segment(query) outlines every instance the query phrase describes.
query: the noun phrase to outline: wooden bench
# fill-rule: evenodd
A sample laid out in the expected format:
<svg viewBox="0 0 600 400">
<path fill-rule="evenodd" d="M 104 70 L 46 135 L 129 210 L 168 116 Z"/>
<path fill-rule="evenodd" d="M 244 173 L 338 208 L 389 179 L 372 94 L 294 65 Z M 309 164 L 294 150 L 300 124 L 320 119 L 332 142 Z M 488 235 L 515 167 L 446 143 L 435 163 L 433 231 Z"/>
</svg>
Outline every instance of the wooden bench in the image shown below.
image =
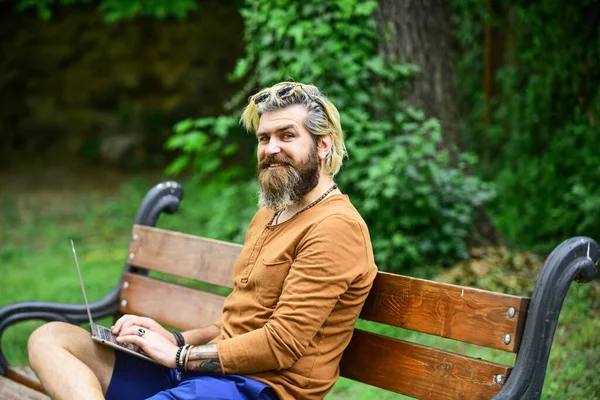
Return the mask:
<svg viewBox="0 0 600 400">
<path fill-rule="evenodd" d="M 594 279 L 600 251 L 597 243 L 589 238 L 579 237 L 567 240 L 557 247 L 548 258 L 537 280 L 531 299 L 382 272 L 378 274 L 360 317 L 367 320 L 517 354 L 515 364 L 511 367 L 357 329 L 341 363 L 341 376 L 416 398 L 429 399 L 536 399 L 540 397 L 552 341 L 563 300 L 572 281 L 586 282 Z M 139 207 L 132 233 L 129 251 L 122 279 L 107 296 L 91 305 L 94 318 L 130 313 L 149 316 L 164 324 L 184 330 L 209 324 L 219 318 L 224 300 L 222 289 L 212 292 L 189 286 L 190 281 L 206 282 L 204 289 L 232 287 L 232 267 L 241 249 L 239 245 L 154 228 L 161 213 L 174 213 L 178 208 L 184 192 L 176 182 L 164 182 L 150 190 Z M 12 324 L 28 319 L 57 320 L 79 324 L 88 320 L 84 305 L 75 305 L 28 302 L 9 305 L 0 309 L 0 340 L 5 329 Z M 31 370 L 10 366 L 0 349 L 0 383 L 0 398 L 47 398 Z"/>
</svg>

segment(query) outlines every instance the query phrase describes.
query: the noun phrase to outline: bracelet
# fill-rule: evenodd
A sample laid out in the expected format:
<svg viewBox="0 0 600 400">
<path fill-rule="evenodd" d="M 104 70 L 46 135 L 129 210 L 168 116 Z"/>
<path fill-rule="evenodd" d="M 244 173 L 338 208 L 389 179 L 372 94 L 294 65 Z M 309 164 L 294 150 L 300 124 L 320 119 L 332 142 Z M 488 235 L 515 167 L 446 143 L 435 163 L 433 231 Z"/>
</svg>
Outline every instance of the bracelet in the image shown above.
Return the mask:
<svg viewBox="0 0 600 400">
<path fill-rule="evenodd" d="M 183 364 L 184 358 L 190 346 L 191 345 L 187 344 L 183 346 L 181 346 L 181 351 L 179 355 L 177 361 L 176 359 L 176 364 L 178 369 L 183 369 Z"/>
<path fill-rule="evenodd" d="M 178 350 L 176 356 L 176 360 L 177 378 L 180 382 L 184 364 L 184 360 L 189 352 L 190 347 L 191 349 L 191 344 L 186 344 L 178 348 Z"/>
<path fill-rule="evenodd" d="M 179 361 L 181 353 L 184 347 L 185 346 L 182 346 L 178 348 L 175 361 L 176 361 L 176 366 L 177 374 L 176 376 L 178 381 L 181 381 L 181 369 L 179 365 Z"/>
<path fill-rule="evenodd" d="M 185 344 L 185 340 L 182 334 L 178 331 L 172 331 L 173 336 L 175 337 L 177 346 L 182 346 Z"/>
<path fill-rule="evenodd" d="M 183 367 L 184 371 L 187 371 L 188 361 L 190 355 L 194 346 L 190 346 L 187 351 L 185 355 L 184 360 Z"/>
</svg>

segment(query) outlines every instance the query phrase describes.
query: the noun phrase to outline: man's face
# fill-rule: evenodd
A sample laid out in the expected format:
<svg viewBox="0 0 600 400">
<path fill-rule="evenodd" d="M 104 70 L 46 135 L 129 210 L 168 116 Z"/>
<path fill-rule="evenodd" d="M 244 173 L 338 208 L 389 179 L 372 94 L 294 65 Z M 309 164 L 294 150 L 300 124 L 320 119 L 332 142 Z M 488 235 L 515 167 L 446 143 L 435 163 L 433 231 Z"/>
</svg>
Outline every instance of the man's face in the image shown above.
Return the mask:
<svg viewBox="0 0 600 400">
<path fill-rule="evenodd" d="M 266 113 L 261 116 L 257 132 L 258 146 L 257 156 L 258 160 L 258 180 L 260 187 L 259 206 L 281 211 L 288 207 L 297 203 L 318 184 L 320 175 L 321 165 L 317 147 L 311 135 L 305 128 L 303 123 L 307 115 L 307 110 L 302 106 L 297 105 L 277 111 Z"/>
</svg>

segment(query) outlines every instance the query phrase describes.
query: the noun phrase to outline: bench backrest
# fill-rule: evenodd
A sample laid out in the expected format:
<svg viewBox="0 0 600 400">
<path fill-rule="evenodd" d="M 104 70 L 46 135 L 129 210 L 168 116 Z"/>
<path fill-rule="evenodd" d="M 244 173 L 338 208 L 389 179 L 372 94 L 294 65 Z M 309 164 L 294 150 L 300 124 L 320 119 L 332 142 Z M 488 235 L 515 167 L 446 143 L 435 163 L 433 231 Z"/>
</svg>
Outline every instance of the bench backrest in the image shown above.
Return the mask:
<svg viewBox="0 0 600 400">
<path fill-rule="evenodd" d="M 360 316 L 362 319 L 514 353 L 518 352 L 528 304 L 527 298 L 379 272 Z M 427 399 L 490 398 L 499 391 L 512 368 L 507 366 L 414 343 L 356 329 L 352 340 L 344 354 L 341 364 L 341 376 L 414 397 Z M 134 225 L 128 262 L 131 266 L 227 288 L 232 288 L 232 267 L 241 250 L 239 245 L 144 226 Z M 217 294 L 164 281 L 128 272 L 123 279 L 119 311 L 149 316 L 162 323 L 181 329 L 189 329 L 209 324 L 219 320 L 225 297 Z"/>
</svg>

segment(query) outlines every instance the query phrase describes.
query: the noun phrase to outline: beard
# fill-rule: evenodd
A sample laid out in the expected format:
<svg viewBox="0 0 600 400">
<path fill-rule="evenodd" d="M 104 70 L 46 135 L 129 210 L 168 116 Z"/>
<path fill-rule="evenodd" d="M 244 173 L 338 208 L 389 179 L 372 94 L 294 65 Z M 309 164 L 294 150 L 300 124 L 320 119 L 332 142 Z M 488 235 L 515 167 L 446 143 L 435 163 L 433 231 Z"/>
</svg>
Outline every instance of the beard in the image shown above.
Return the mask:
<svg viewBox="0 0 600 400">
<path fill-rule="evenodd" d="M 259 207 L 264 208 L 269 208 L 279 212 L 297 203 L 307 194 L 318 185 L 321 168 L 317 147 L 313 146 L 305 158 L 295 163 L 293 159 L 283 154 L 276 157 L 268 156 L 263 159 L 258 165 L 258 181 L 260 189 L 259 194 Z M 269 170 L 268 167 L 270 163 L 280 163 L 284 166 L 275 170 Z"/>
</svg>

